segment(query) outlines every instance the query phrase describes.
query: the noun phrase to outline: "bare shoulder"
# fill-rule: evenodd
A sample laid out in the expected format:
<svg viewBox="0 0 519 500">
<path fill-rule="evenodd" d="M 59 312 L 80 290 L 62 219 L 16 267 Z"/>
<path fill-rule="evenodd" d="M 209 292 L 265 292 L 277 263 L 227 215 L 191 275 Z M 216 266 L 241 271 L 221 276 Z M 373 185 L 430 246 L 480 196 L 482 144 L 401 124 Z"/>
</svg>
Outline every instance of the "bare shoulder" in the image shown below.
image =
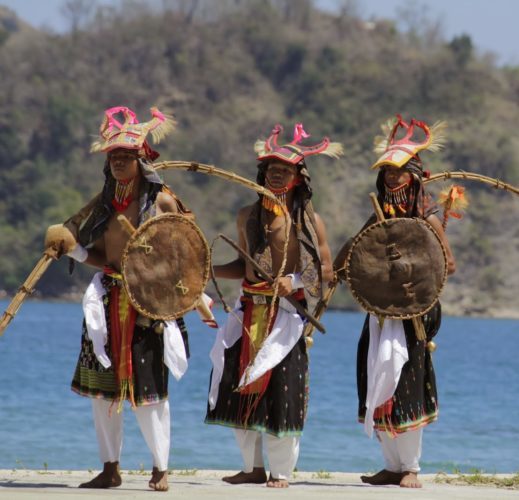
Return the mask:
<svg viewBox="0 0 519 500">
<path fill-rule="evenodd" d="M 315 220 L 317 224 L 324 224 L 322 217 L 316 212 L 314 212 Z"/>
<path fill-rule="evenodd" d="M 318 233 L 321 232 L 321 233 L 325 233 L 325 224 L 323 220 L 319 214 L 315 212 L 314 211 L 316 229 Z"/>
<path fill-rule="evenodd" d="M 162 191 L 157 194 L 156 202 L 160 213 L 170 212 L 174 213 L 178 213 L 178 208 L 177 203 L 175 199 L 168 191 Z"/>
<path fill-rule="evenodd" d="M 237 217 L 237 223 L 240 225 L 245 222 L 250 215 L 254 206 L 254 204 L 253 204 L 242 207 L 238 212 Z"/>
</svg>

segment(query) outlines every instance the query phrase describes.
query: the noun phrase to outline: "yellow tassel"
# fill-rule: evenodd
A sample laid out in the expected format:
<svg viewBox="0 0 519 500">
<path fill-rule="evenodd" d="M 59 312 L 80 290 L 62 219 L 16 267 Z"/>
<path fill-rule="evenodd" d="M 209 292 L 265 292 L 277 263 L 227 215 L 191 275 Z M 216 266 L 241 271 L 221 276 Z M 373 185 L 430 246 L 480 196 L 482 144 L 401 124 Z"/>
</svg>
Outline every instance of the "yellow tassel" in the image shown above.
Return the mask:
<svg viewBox="0 0 519 500">
<path fill-rule="evenodd" d="M 451 185 L 441 191 L 439 195 L 438 202 L 444 209 L 446 208 L 450 210 L 462 210 L 466 209 L 469 203 L 464 187 L 459 185 Z"/>
<path fill-rule="evenodd" d="M 125 402 L 128 391 L 128 382 L 127 380 L 123 380 L 120 384 L 120 389 L 119 400 L 117 410 L 118 415 L 122 412 L 124 403 L 124 400 Z"/>
<path fill-rule="evenodd" d="M 462 213 L 467 207 L 469 203 L 464 187 L 459 185 L 451 185 L 441 191 L 438 199 L 438 203 L 443 209 L 443 215 L 442 228 L 446 228 L 449 217 L 454 217 L 458 219 L 461 219 L 463 215 Z"/>
<path fill-rule="evenodd" d="M 425 330 L 421 317 L 414 317 L 413 316 L 412 321 L 415 331 L 415 333 L 417 340 L 424 341 L 426 340 L 426 335 Z"/>
<path fill-rule="evenodd" d="M 273 200 L 264 196 L 262 198 L 262 206 L 267 210 L 273 212 L 277 216 L 281 216 L 284 212 L 284 208 L 286 205 L 286 193 L 281 193 L 280 195 L 276 195 L 280 203 L 277 203 Z"/>
</svg>

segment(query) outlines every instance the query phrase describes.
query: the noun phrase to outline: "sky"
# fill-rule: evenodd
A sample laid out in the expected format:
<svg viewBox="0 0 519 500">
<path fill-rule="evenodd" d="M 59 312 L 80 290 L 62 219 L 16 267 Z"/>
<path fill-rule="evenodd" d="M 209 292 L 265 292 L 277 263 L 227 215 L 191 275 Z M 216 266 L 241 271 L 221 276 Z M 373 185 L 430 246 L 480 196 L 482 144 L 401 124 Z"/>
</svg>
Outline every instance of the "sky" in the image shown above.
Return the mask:
<svg viewBox="0 0 519 500">
<path fill-rule="evenodd" d="M 358 13 L 367 20 L 375 17 L 397 19 L 401 9 L 413 3 L 424 8 L 428 17 L 440 22 L 445 38 L 449 40 L 458 35 L 467 34 L 471 37 L 474 45 L 480 53 L 491 52 L 497 55 L 497 63 L 519 65 L 519 31 L 516 26 L 519 15 L 519 0 L 352 0 L 356 2 Z M 64 0 L 0 0 L 0 4 L 11 8 L 24 20 L 37 27 L 45 26 L 57 31 L 65 31 L 66 23 L 59 9 Z M 320 7 L 335 10 L 342 4 L 351 0 L 314 0 Z M 98 4 L 117 4 L 119 0 L 96 0 Z"/>
</svg>

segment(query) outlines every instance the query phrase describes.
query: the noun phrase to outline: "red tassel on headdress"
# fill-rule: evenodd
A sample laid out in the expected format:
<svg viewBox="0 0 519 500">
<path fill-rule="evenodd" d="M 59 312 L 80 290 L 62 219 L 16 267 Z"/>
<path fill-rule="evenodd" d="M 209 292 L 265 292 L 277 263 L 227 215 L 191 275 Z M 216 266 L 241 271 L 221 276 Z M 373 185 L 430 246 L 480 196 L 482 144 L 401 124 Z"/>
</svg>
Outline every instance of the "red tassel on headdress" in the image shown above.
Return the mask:
<svg viewBox="0 0 519 500">
<path fill-rule="evenodd" d="M 158 152 L 152 149 L 147 141 L 144 141 L 143 145 L 144 155 L 145 157 L 151 161 L 155 161 L 160 155 Z"/>
</svg>

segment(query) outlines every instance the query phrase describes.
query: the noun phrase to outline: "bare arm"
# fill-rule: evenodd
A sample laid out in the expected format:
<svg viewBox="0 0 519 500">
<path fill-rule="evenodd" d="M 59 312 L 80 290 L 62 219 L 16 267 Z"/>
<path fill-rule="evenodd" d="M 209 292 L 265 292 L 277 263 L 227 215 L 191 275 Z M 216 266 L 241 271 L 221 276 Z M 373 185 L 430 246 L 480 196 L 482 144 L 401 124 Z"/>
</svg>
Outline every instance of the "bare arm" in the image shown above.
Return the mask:
<svg viewBox="0 0 519 500">
<path fill-rule="evenodd" d="M 241 279 L 245 278 L 246 268 L 244 260 L 239 256 L 234 260 L 222 265 L 213 266 L 214 277 L 228 279 Z M 247 248 L 245 234 L 245 225 L 248 215 L 250 212 L 250 207 L 244 207 L 238 214 L 237 221 L 238 241 L 239 247 L 247 252 Z"/>
<path fill-rule="evenodd" d="M 315 218 L 316 225 L 315 225 L 319 248 L 319 251 L 321 259 L 321 264 L 322 278 L 323 282 L 327 282 L 332 280 L 333 276 L 332 259 L 331 252 L 327 240 L 325 225 L 321 217 L 316 213 Z"/>
<path fill-rule="evenodd" d="M 364 229 L 377 222 L 377 217 L 373 213 L 361 229 L 356 235 L 349 238 L 344 244 L 339 251 L 333 263 L 333 269 L 337 274 L 339 279 L 344 280 L 345 278 L 345 270 L 346 258 L 356 236 L 361 233 Z"/>
<path fill-rule="evenodd" d="M 88 256 L 84 263 L 97 268 L 103 268 L 106 263 L 106 255 L 104 245 L 104 240 L 102 236 L 100 239 L 96 241 L 92 247 L 88 249 Z"/>
<path fill-rule="evenodd" d="M 450 247 L 447 237 L 440 221 L 436 215 L 431 215 L 425 220 L 434 228 L 438 235 L 445 248 L 447 257 L 447 268 L 448 274 L 452 274 L 456 271 L 456 266 L 454 256 Z"/>
<path fill-rule="evenodd" d="M 346 262 L 346 258 L 353 242 L 353 238 L 349 238 L 339 251 L 333 263 L 333 268 L 337 275 L 339 279 L 344 280 L 345 278 L 345 269 L 344 269 Z"/>
</svg>

